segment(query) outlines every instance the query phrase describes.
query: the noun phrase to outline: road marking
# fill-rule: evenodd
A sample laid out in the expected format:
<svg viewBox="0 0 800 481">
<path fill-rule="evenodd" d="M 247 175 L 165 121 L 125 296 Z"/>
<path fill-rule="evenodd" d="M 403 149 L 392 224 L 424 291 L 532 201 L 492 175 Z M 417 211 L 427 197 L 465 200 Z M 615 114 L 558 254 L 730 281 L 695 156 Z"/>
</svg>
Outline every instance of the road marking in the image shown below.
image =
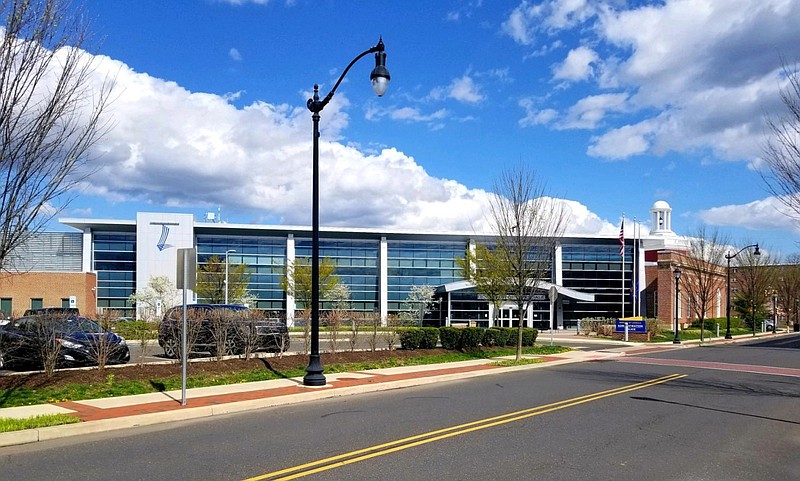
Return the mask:
<svg viewBox="0 0 800 481">
<path fill-rule="evenodd" d="M 673 374 L 630 385 L 568 399 L 488 418 L 428 432 L 322 459 L 308 463 L 248 478 L 242 481 L 285 480 L 295 479 L 415 447 L 453 437 L 517 421 L 617 395 L 654 386 L 686 377 L 686 374 Z"/>
</svg>

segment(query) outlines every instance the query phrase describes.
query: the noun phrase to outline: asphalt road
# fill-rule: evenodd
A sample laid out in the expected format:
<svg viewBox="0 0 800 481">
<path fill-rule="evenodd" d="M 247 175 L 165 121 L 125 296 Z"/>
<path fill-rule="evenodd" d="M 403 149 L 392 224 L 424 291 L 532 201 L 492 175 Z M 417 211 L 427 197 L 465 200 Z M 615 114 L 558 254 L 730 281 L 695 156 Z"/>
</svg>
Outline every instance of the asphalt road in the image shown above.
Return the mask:
<svg viewBox="0 0 800 481">
<path fill-rule="evenodd" d="M 676 350 L 610 361 L 553 366 L 413 388 L 332 399 L 241 414 L 0 449 L 2 472 L 16 479 L 102 479 L 135 480 L 172 479 L 214 480 L 289 479 L 265 474 L 292 468 L 309 479 L 344 480 L 497 479 L 600 480 L 623 479 L 672 480 L 734 480 L 797 479 L 800 467 L 800 377 L 779 374 L 781 368 L 800 368 L 800 335 L 753 343 Z"/>
</svg>

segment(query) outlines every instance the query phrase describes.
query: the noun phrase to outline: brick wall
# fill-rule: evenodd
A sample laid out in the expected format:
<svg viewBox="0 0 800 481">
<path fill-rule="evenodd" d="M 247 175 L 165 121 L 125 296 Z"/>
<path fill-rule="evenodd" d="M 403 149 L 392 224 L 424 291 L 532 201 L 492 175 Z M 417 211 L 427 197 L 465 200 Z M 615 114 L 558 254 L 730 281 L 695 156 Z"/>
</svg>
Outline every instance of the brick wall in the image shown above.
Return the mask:
<svg viewBox="0 0 800 481">
<path fill-rule="evenodd" d="M 29 272 L 25 273 L 3 273 L 0 277 L 0 298 L 7 299 L 12 299 L 12 315 L 19 316 L 27 309 L 31 307 L 31 298 L 41 298 L 43 307 L 62 306 L 62 300 L 72 296 L 76 297 L 78 307 L 82 315 L 92 318 L 96 317 L 96 288 L 97 282 L 95 273 L 73 272 Z"/>
</svg>

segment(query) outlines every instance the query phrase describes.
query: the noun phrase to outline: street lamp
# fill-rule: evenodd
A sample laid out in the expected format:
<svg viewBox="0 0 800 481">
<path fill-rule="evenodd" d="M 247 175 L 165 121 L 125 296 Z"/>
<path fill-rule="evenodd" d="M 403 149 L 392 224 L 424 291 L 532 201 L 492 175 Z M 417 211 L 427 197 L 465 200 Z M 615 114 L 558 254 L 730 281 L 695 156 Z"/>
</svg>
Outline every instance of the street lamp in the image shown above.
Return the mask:
<svg viewBox="0 0 800 481">
<path fill-rule="evenodd" d="M 230 249 L 225 251 L 225 268 L 224 291 L 224 304 L 228 304 L 229 294 L 229 277 L 228 273 L 229 269 L 229 253 L 234 253 L 237 251 Z"/>
<path fill-rule="evenodd" d="M 732 255 L 729 253 L 725 255 L 727 261 L 726 280 L 727 289 L 726 296 L 726 330 L 725 339 L 732 339 L 730 328 L 730 313 L 731 307 L 730 296 L 731 292 L 730 281 L 730 277 L 731 259 L 735 258 L 739 254 L 746 249 L 753 247 L 755 248 L 753 255 L 759 256 L 760 252 L 758 244 L 753 244 L 744 247 Z"/>
<path fill-rule="evenodd" d="M 368 54 L 375 53 L 375 66 L 370 75 L 372 86 L 377 96 L 382 97 L 387 90 L 390 75 L 385 66 L 386 54 L 384 50 L 384 45 L 381 37 L 377 45 L 363 52 L 354 58 L 347 66 L 329 93 L 320 101 L 319 96 L 319 86 L 315 84 L 313 90 L 313 97 L 307 101 L 307 107 L 312 113 L 313 132 L 312 167 L 312 251 L 311 266 L 312 276 L 311 313 L 311 339 L 309 363 L 302 383 L 307 386 L 324 386 L 326 382 L 319 353 L 319 193 L 319 127 L 320 113 L 332 98 L 336 90 L 352 66 L 359 60 Z"/>
<path fill-rule="evenodd" d="M 778 296 L 776 292 L 773 292 L 772 298 L 773 304 L 773 334 L 776 334 L 777 330 L 778 321 L 777 312 L 777 302 Z"/>
<path fill-rule="evenodd" d="M 678 322 L 679 298 L 679 281 L 682 273 L 680 269 L 676 268 L 673 272 L 675 280 L 675 316 L 674 314 L 675 322 L 674 331 L 675 333 L 674 337 L 673 344 L 680 344 L 681 342 L 679 337 Z"/>
</svg>

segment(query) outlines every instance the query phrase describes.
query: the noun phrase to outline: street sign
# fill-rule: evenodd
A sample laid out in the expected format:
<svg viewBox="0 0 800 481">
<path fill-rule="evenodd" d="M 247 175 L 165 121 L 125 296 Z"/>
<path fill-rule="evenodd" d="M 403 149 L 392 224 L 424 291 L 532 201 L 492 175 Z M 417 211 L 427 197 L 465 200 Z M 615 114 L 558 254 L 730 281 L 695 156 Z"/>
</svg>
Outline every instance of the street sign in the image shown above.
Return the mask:
<svg viewBox="0 0 800 481">
<path fill-rule="evenodd" d="M 615 332 L 625 332 L 625 325 L 627 324 L 628 328 L 628 332 L 633 333 L 647 333 L 646 320 L 639 318 L 637 319 L 617 319 L 615 326 Z"/>
</svg>

